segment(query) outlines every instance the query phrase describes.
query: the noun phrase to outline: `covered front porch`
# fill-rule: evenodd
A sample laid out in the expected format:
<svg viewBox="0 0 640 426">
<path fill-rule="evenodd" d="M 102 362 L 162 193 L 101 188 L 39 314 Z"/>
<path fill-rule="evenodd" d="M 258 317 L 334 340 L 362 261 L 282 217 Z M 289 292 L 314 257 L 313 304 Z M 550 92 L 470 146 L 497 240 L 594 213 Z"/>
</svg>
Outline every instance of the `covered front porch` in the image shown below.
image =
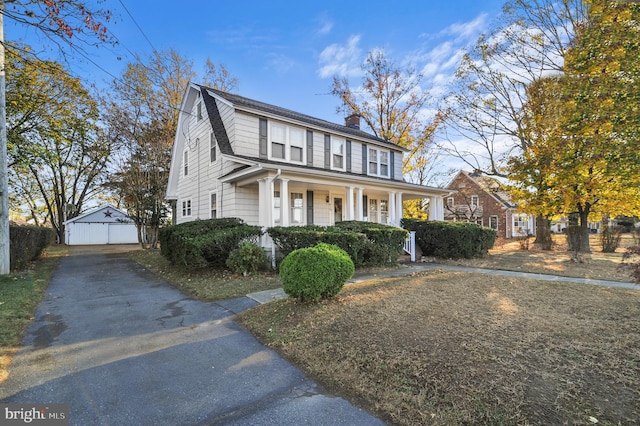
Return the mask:
<svg viewBox="0 0 640 426">
<path fill-rule="evenodd" d="M 338 176 L 334 173 L 323 175 L 322 171 L 273 169 L 268 171 L 261 167 L 256 167 L 251 170 L 247 169 L 239 176 L 228 175 L 225 182 L 241 187 L 254 187 L 253 193 L 257 192 L 258 224 L 265 228 L 275 226 L 295 226 L 314 225 L 329 226 L 341 221 L 359 220 L 385 224 L 400 227 L 403 216 L 403 201 L 429 198 L 429 220 L 443 220 L 444 216 L 443 196 L 450 192 L 439 188 L 433 188 L 392 180 L 350 175 Z"/>
</svg>

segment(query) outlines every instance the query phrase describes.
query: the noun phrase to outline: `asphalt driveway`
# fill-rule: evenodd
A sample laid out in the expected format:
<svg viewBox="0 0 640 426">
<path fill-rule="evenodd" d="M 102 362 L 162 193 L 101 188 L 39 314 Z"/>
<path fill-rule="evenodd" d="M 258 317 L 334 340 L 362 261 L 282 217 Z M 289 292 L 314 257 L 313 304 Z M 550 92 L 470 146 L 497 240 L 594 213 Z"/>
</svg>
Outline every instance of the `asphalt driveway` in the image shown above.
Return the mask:
<svg viewBox="0 0 640 426">
<path fill-rule="evenodd" d="M 76 247 L 60 264 L 24 340 L 24 348 L 15 356 L 8 380 L 0 385 L 0 402 L 40 404 L 67 403 L 70 407 L 70 425 L 188 425 L 211 424 L 238 425 L 374 425 L 383 423 L 343 399 L 328 394 L 296 368 L 257 341 L 233 321 L 233 315 L 257 303 L 247 297 L 215 303 L 204 303 L 191 299 L 132 261 L 117 247 Z"/>
</svg>

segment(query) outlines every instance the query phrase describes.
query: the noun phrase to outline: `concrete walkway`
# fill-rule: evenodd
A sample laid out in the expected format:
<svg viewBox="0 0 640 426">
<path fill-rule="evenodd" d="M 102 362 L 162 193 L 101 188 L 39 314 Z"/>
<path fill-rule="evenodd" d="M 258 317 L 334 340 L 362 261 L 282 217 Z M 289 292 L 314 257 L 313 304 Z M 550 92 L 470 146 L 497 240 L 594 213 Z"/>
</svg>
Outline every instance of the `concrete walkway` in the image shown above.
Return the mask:
<svg viewBox="0 0 640 426">
<path fill-rule="evenodd" d="M 327 393 L 295 367 L 258 341 L 233 321 L 234 314 L 258 304 L 246 297 L 213 303 L 203 303 L 187 297 L 115 249 L 85 247 L 74 249 L 71 255 L 62 260 L 23 342 L 24 346 L 15 356 L 6 381 L 0 384 L 0 403 L 51 404 L 69 404 L 71 425 L 291 425 L 382 425 L 381 421 L 343 399 Z"/>
<path fill-rule="evenodd" d="M 498 270 L 433 263 L 414 263 L 412 264 L 402 265 L 400 268 L 371 275 L 357 275 L 347 283 L 353 283 L 378 278 L 409 275 L 415 273 L 433 270 L 443 270 L 459 272 L 468 272 L 472 273 L 532 279 L 546 281 L 567 282 L 601 286 L 634 289 L 640 290 L 640 285 L 634 283 L 580 278 L 512 271 Z M 288 297 L 281 288 L 280 289 L 268 290 L 247 295 L 251 299 L 261 304 L 267 303 L 271 301 Z"/>
</svg>

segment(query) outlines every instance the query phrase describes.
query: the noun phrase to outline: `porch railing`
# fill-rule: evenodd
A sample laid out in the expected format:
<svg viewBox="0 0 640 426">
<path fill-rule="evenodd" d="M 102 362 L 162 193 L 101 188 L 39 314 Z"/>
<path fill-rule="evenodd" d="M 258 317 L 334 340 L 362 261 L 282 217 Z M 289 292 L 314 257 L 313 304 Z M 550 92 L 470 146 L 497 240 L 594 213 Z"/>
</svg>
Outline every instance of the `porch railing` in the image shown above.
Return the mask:
<svg viewBox="0 0 640 426">
<path fill-rule="evenodd" d="M 405 252 L 410 255 L 410 259 L 412 263 L 416 261 L 416 249 L 415 238 L 416 232 L 414 231 L 409 231 L 409 233 L 405 242 L 404 247 L 404 252 Z"/>
</svg>

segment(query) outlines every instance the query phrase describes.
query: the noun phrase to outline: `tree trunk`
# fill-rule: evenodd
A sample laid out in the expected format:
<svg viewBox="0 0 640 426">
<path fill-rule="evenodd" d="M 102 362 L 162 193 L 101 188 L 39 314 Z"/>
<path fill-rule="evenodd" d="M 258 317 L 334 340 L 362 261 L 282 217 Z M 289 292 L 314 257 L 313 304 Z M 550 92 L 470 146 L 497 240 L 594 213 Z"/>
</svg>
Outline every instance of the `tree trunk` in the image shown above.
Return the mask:
<svg viewBox="0 0 640 426">
<path fill-rule="evenodd" d="M 584 253 L 591 253 L 590 247 L 589 240 L 590 231 L 588 227 L 588 223 L 589 209 L 585 208 L 586 209 L 580 211 L 579 217 L 580 223 L 579 221 L 580 233 L 580 241 L 581 245 L 579 250 Z"/>
<path fill-rule="evenodd" d="M 542 215 L 538 215 L 536 218 L 536 238 L 534 242 L 534 246 L 540 249 L 545 250 L 552 250 L 553 242 L 550 227 L 550 220 Z"/>
</svg>

